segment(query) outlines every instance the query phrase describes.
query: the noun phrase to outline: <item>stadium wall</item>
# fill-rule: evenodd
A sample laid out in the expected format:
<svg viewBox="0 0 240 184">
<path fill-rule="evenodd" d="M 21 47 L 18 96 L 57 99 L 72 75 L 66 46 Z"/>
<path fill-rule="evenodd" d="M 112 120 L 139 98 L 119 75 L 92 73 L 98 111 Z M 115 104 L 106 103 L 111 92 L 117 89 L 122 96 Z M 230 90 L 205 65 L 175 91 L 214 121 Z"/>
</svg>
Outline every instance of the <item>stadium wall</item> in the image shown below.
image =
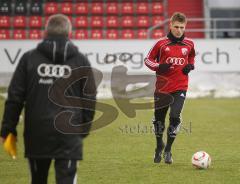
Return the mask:
<svg viewBox="0 0 240 184">
<path fill-rule="evenodd" d="M 111 41 L 99 40 L 101 41 L 87 40 L 78 41 L 72 40 L 78 46 L 79 50 L 85 54 L 89 59 L 93 67 L 103 73 L 103 78 L 98 89 L 99 93 L 99 97 L 107 98 L 112 96 L 111 86 L 117 87 L 118 85 L 111 82 L 112 71 L 116 72 L 121 74 L 114 76 L 119 76 L 120 80 L 113 81 L 120 83 L 129 78 L 137 78 L 138 82 L 134 83 L 128 82 L 128 90 L 142 88 L 146 82 L 146 78 L 153 83 L 155 78 L 154 73 L 147 68 L 144 64 L 144 58 L 156 41 L 154 40 L 115 40 Z M 201 97 L 205 96 L 222 97 L 240 97 L 240 42 L 236 39 L 227 39 L 211 40 L 195 39 L 196 59 L 196 70 L 190 74 L 190 87 L 188 95 L 190 97 Z M 4 40 L 0 42 L 0 86 L 8 86 L 12 74 L 20 58 L 24 52 L 35 47 L 39 41 L 32 41 L 28 40 L 18 41 L 9 40 L 5 41 Z M 136 96 L 142 96 L 146 95 L 146 88 Z M 152 86 L 151 89 L 147 89 L 147 93 L 151 96 L 154 90 Z M 125 69 L 122 68 L 118 66 L 124 66 Z"/>
</svg>

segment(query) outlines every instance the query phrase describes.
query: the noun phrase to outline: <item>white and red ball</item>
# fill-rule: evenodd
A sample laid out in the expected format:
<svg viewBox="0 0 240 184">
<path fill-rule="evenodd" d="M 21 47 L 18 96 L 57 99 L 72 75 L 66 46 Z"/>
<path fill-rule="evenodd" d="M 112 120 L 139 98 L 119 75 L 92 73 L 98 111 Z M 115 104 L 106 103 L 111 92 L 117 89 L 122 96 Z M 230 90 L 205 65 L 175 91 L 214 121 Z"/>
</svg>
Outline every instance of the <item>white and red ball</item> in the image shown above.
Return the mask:
<svg viewBox="0 0 240 184">
<path fill-rule="evenodd" d="M 207 169 L 211 164 L 211 158 L 209 154 L 207 152 L 203 151 L 199 151 L 195 153 L 194 153 L 192 157 L 192 165 L 197 168 L 200 169 Z"/>
</svg>

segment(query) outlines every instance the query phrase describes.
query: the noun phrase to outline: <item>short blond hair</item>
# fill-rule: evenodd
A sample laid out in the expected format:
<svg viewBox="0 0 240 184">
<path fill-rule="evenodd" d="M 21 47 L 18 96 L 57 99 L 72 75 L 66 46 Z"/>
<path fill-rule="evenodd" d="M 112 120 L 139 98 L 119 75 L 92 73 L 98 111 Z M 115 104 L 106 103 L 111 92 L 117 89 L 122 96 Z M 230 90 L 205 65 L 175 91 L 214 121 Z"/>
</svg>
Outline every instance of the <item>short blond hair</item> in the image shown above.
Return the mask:
<svg viewBox="0 0 240 184">
<path fill-rule="evenodd" d="M 172 16 L 170 20 L 171 20 L 172 23 L 177 21 L 181 23 L 187 23 L 187 20 L 186 15 L 180 12 L 175 12 Z"/>
<path fill-rule="evenodd" d="M 50 16 L 47 22 L 46 27 L 46 34 L 52 36 L 61 36 L 68 37 L 70 32 L 72 31 L 72 26 L 70 21 L 68 17 L 62 14 L 57 14 Z"/>
</svg>

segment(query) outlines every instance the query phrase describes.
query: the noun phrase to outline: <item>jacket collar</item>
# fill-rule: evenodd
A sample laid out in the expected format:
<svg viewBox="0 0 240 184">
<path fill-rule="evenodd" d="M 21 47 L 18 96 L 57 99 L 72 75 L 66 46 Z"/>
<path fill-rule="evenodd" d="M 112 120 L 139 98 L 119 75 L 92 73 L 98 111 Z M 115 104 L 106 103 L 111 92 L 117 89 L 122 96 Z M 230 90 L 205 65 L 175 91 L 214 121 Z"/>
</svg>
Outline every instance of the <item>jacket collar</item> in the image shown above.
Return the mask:
<svg viewBox="0 0 240 184">
<path fill-rule="evenodd" d="M 177 43 L 182 42 L 185 37 L 184 33 L 180 38 L 175 37 L 172 33 L 171 31 L 170 31 L 167 36 L 171 41 L 173 43 Z"/>
</svg>

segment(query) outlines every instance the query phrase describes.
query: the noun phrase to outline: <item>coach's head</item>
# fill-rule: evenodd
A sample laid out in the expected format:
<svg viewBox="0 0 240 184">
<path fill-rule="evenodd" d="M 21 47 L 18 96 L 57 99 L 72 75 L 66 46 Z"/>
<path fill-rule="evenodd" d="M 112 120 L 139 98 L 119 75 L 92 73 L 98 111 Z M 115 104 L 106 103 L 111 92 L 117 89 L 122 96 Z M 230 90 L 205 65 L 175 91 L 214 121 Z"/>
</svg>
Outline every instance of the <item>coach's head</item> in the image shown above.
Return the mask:
<svg viewBox="0 0 240 184">
<path fill-rule="evenodd" d="M 47 22 L 46 26 L 45 35 L 46 37 L 53 36 L 69 37 L 72 31 L 72 26 L 70 21 L 68 17 L 62 14 L 56 14 L 51 16 L 50 16 Z"/>
</svg>

